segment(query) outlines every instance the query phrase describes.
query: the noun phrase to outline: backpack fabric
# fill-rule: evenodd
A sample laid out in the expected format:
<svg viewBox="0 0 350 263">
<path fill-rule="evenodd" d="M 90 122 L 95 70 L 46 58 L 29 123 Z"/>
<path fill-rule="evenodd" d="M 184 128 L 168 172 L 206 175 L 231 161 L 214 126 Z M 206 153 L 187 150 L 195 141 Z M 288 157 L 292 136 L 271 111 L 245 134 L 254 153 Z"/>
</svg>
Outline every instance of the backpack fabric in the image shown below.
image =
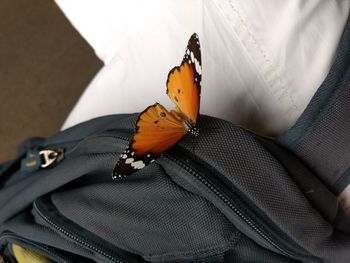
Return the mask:
<svg viewBox="0 0 350 263">
<path fill-rule="evenodd" d="M 198 122 L 202 133 L 196 138 L 187 136 L 153 163 L 124 180 L 112 181 L 111 174 L 119 155 L 126 147 L 133 132 L 137 114 L 112 115 L 91 120 L 61 132 L 48 139 L 34 138 L 23 143 L 19 148 L 17 158 L 0 166 L 0 250 L 3 255 L 11 254 L 12 244 L 34 251 L 55 262 L 274 262 L 327 262 L 341 263 L 350 261 L 350 232 L 347 228 L 347 219 L 337 201 L 336 197 L 350 181 L 350 121 L 350 22 L 345 29 L 334 64 L 327 77 L 296 124 L 277 140 L 262 137 L 226 121 L 207 116 L 200 116 Z M 55 160 L 48 168 L 35 165 L 47 162 L 47 157 Z M 53 154 L 49 152 L 60 153 L 60 158 Z"/>
</svg>

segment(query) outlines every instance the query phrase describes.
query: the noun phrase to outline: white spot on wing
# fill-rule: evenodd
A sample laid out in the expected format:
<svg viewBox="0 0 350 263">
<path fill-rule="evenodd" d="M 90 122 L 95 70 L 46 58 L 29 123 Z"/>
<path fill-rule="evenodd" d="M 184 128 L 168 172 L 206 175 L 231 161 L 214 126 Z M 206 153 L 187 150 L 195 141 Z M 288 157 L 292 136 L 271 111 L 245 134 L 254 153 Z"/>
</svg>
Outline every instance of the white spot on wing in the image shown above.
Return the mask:
<svg viewBox="0 0 350 263">
<path fill-rule="evenodd" d="M 191 61 L 194 62 L 195 61 L 194 54 L 191 50 Z"/>
<path fill-rule="evenodd" d="M 126 159 L 127 157 L 126 153 L 125 155 L 124 153 L 121 157 L 123 158 L 121 159 Z"/>
<path fill-rule="evenodd" d="M 143 161 L 141 160 L 131 163 L 131 166 L 135 169 L 141 169 L 145 167 L 145 165 Z"/>
<path fill-rule="evenodd" d="M 134 158 L 129 158 L 127 159 L 126 159 L 125 163 L 127 164 L 131 164 L 130 163 L 132 164 L 134 162 Z"/>
<path fill-rule="evenodd" d="M 201 65 L 200 65 L 198 60 L 196 58 L 195 60 L 195 68 L 198 74 L 201 75 L 202 71 L 201 70 Z"/>
</svg>

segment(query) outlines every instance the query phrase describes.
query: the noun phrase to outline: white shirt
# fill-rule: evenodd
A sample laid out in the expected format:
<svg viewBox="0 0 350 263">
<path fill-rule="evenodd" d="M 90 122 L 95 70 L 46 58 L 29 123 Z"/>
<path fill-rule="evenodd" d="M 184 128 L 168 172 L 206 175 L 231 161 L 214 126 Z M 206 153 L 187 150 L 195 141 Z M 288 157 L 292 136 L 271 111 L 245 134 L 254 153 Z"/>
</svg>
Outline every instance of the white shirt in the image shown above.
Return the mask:
<svg viewBox="0 0 350 263">
<path fill-rule="evenodd" d="M 301 114 L 329 71 L 345 24 L 349 13 L 350 1 L 346 0 L 243 0 L 127 0 L 56 0 L 71 22 L 92 46 L 99 58 L 103 60 L 105 65 L 94 78 L 67 119 L 62 129 L 92 118 L 109 114 L 139 112 L 157 101 L 169 109 L 175 107 L 166 94 L 166 80 L 169 70 L 181 62 L 188 39 L 194 31 L 199 35 L 202 55 L 202 78 L 201 113 L 225 119 L 266 135 L 276 135 L 288 129 Z"/>
</svg>

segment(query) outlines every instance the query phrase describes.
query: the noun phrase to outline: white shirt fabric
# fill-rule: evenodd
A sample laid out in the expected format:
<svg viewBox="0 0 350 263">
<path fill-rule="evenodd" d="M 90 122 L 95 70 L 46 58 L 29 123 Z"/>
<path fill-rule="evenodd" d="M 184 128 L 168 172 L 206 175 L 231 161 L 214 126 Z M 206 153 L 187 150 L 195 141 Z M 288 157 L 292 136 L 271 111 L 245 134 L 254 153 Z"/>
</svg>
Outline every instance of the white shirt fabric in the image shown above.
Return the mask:
<svg viewBox="0 0 350 263">
<path fill-rule="evenodd" d="M 327 74 L 333 61 L 337 47 L 349 14 L 350 1 L 346 0 L 243 0 L 127 0 L 55 0 L 76 28 L 94 49 L 97 55 L 105 64 L 89 85 L 62 127 L 64 129 L 91 118 L 110 114 L 139 112 L 157 101 L 169 109 L 175 107 L 165 93 L 167 74 L 173 67 L 180 64 L 189 38 L 194 31 L 199 35 L 202 55 L 202 74 L 201 113 L 225 119 L 260 133 L 271 136 L 277 135 L 289 128 L 301 114 Z"/>
</svg>

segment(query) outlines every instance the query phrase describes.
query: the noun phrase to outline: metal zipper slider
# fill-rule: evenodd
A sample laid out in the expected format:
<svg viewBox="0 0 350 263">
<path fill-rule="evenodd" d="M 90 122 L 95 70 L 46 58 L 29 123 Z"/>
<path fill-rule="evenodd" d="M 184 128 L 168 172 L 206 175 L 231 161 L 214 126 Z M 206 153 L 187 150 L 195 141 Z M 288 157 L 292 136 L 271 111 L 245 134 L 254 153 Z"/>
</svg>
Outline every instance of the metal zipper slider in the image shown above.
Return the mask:
<svg viewBox="0 0 350 263">
<path fill-rule="evenodd" d="M 53 150 L 54 149 L 44 149 L 40 151 L 39 150 L 39 154 L 42 158 L 41 168 L 46 168 L 51 166 L 52 164 L 60 162 L 64 159 L 64 149 L 62 148 L 61 148 Z"/>
<path fill-rule="evenodd" d="M 60 148 L 61 149 L 45 149 L 37 150 L 33 149 L 28 151 L 27 154 L 26 158 L 21 161 L 21 171 L 26 172 L 32 172 L 36 171 L 40 169 L 45 169 L 50 167 L 54 164 L 62 161 L 64 157 L 64 149 Z"/>
<path fill-rule="evenodd" d="M 49 149 L 44 149 L 39 152 L 39 154 L 42 158 L 41 168 L 46 168 L 50 166 L 52 164 L 58 159 L 59 153 L 59 152 Z"/>
</svg>

